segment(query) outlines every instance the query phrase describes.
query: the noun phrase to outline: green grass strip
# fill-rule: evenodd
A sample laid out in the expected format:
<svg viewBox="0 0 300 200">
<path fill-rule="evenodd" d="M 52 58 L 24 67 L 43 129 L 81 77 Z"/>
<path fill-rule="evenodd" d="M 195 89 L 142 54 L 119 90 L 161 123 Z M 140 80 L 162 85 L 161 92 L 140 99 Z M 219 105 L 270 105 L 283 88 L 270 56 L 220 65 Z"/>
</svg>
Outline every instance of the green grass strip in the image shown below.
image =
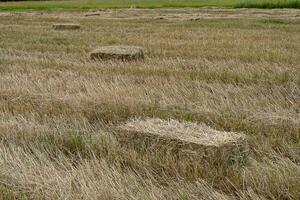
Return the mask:
<svg viewBox="0 0 300 200">
<path fill-rule="evenodd" d="M 300 8 L 300 0 L 76 0 L 78 1 L 72 0 L 69 1 L 65 0 L 55 0 L 53 1 L 19 1 L 15 2 L 11 1 L 5 2 L 0 2 L 0 11 L 16 11 L 39 10 L 79 10 L 90 9 L 113 8 L 128 8 L 132 7 L 137 8 L 167 8 L 174 7 L 172 8 L 189 7 L 216 7 L 239 8 L 261 8 L 265 9 L 280 8 Z"/>
<path fill-rule="evenodd" d="M 233 7 L 235 4 L 235 0 L 122 0 L 124 1 L 118 0 L 80 0 L 78 1 L 33 1 L 11 2 L 4 2 L 0 3 L 0 10 L 3 11 L 26 10 L 48 10 L 71 9 L 77 10 L 88 9 L 115 8 L 128 8 L 132 7 L 139 8 L 163 8 L 176 7 L 174 8 L 183 7 L 202 7 L 206 6 L 211 7 L 211 6 L 224 7 Z"/>
<path fill-rule="evenodd" d="M 235 5 L 236 8 L 259 8 L 266 9 L 283 8 L 300 8 L 300 0 L 258 0 L 243 0 Z"/>
</svg>

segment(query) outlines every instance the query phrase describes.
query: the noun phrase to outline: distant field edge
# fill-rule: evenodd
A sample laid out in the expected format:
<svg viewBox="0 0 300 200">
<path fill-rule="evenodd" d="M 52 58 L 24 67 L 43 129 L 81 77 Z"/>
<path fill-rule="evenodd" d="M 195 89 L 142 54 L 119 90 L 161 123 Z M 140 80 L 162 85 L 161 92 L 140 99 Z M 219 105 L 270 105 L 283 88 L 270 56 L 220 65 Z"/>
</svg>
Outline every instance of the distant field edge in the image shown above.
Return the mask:
<svg viewBox="0 0 300 200">
<path fill-rule="evenodd" d="M 285 8 L 293 8 L 300 9 L 300 0 L 244 0 L 235 4 L 234 8 L 257 8 L 266 9 Z"/>
<path fill-rule="evenodd" d="M 75 1 L 71 0 L 67 1 L 60 1 L 56 0 L 52 1 L 5 1 L 3 2 L 0 0 L 0 11 L 16 11 L 39 10 L 79 10 L 111 8 L 111 9 L 126 8 L 146 8 L 150 9 L 161 8 L 180 8 L 189 7 L 193 8 L 200 7 L 212 7 L 235 8 L 259 8 L 263 9 L 284 8 L 300 8 L 300 0 L 240 0 L 242 1 L 234 0 L 226 0 L 222 1 L 218 0 L 173 0 L 175 1 L 167 0 L 146 0 L 142 1 L 132 0 L 126 0 L 122 1 L 118 0 L 113 0 L 109 1 L 105 0 L 81 0 Z"/>
<path fill-rule="evenodd" d="M 9 11 L 32 10 L 52 10 L 69 9 L 74 10 L 95 9 L 110 8 L 114 9 L 123 8 L 147 8 L 151 9 L 160 8 L 166 8 L 197 7 L 229 7 L 233 8 L 235 4 L 234 5 L 234 0 L 226 0 L 222 1 L 218 0 L 176 0 L 172 1 L 170 0 L 145 0 L 141 1 L 135 0 L 122 0 L 124 1 L 116 0 L 110 0 L 112 1 L 104 0 L 80 0 L 76 1 L 70 0 L 68 1 L 25 1 L 11 2 L 13 1 L 5 2 L 0 2 L 0 11 Z"/>
</svg>

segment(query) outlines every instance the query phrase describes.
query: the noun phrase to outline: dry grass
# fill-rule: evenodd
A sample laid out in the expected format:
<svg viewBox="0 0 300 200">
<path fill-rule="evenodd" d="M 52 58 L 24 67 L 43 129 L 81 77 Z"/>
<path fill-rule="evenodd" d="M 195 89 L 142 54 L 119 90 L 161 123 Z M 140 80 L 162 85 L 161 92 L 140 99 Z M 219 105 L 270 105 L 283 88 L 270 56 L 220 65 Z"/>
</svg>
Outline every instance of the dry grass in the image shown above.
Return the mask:
<svg viewBox="0 0 300 200">
<path fill-rule="evenodd" d="M 158 13 L 146 18 L 136 19 L 134 10 L 125 18 L 103 18 L 99 16 L 85 17 L 83 12 L 17 13 L 2 14 L 0 18 L 0 153 L 0 195 L 2 199 L 220 199 L 299 199 L 300 178 L 300 116 L 299 112 L 300 90 L 300 46 L 296 41 L 300 41 L 299 11 L 282 10 L 280 15 L 269 14 L 271 11 L 252 10 L 249 18 L 249 10 L 220 10 L 217 18 L 205 18 L 195 21 L 177 19 L 155 19 L 163 13 Z M 182 120 L 204 123 L 217 130 L 224 131 L 242 132 L 247 135 L 250 148 L 248 163 L 220 166 L 212 166 L 202 173 L 192 168 L 177 167 L 175 158 L 161 154 L 130 149 L 120 146 L 113 133 L 113 127 L 130 119 L 148 117 Z M 132 62 L 110 61 L 95 62 L 90 60 L 89 52 L 98 46 L 114 44 L 143 46 L 146 51 L 145 60 Z M 56 23 L 77 23 L 81 25 L 81 30 L 54 31 L 51 26 Z M 217 10 L 204 10 L 196 11 L 203 16 L 207 14 L 213 15 Z M 128 12 L 126 9 L 112 12 Z M 227 20 L 228 15 L 234 16 Z"/>
</svg>

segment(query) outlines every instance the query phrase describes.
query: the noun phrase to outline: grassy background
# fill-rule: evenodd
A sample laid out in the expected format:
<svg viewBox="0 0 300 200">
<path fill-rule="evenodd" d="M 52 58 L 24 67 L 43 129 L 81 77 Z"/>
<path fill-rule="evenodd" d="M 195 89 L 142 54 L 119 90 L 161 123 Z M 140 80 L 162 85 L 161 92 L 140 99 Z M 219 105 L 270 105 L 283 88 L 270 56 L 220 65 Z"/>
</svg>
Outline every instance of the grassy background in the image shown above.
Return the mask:
<svg viewBox="0 0 300 200">
<path fill-rule="evenodd" d="M 262 8 L 266 9 L 279 8 L 300 8 L 300 0 L 244 0 L 237 2 L 235 5 L 235 7 L 240 8 Z"/>
<path fill-rule="evenodd" d="M 76 1 L 72 0 L 70 1 L 34 1 L 12 2 L 4 2 L 0 3 L 0 10 L 26 10 L 30 9 L 39 10 L 67 9 L 86 9 L 109 8 L 126 8 L 130 7 L 143 8 L 153 8 L 176 7 L 200 7 L 207 6 L 230 7 L 236 7 L 240 8 L 244 7 L 249 8 L 300 8 L 300 0 L 239 0 L 174 0 L 80 0 Z"/>
<path fill-rule="evenodd" d="M 226 1 L 218 0 L 187 0 L 189 1 L 183 0 L 81 0 L 77 1 L 56 1 L 36 2 L 32 1 L 20 2 L 14 2 L 4 3 L 0 4 L 0 10 L 33 9 L 43 10 L 56 9 L 83 9 L 104 8 L 126 8 L 130 7 L 145 8 L 152 8 L 175 7 L 188 7 L 211 6 L 233 6 L 232 0 L 224 0 Z"/>
<path fill-rule="evenodd" d="M 133 10 L 105 11 L 101 16 L 83 17 L 81 12 L 5 13 L 0 18 L 0 199 L 62 199 L 89 200 L 93 199 L 184 200 L 233 200 L 282 199 L 289 200 L 300 199 L 300 148 L 299 102 L 300 94 L 300 47 L 296 41 L 300 40 L 300 21 L 293 17 L 300 11 L 290 10 L 275 11 L 269 10 L 229 10 L 214 10 L 202 11 L 207 18 L 196 21 L 184 20 L 182 12 L 180 20 L 156 19 L 164 14 L 172 16 L 176 14 L 161 10 L 140 11 Z M 250 148 L 249 160 L 243 165 L 232 165 L 201 167 L 178 166 L 174 157 L 168 157 L 165 152 L 143 152 L 122 147 L 115 139 L 113 127 L 129 119 L 146 117 L 183 120 L 204 123 L 217 130 L 241 132 L 247 135 Z M 92 62 L 88 53 L 99 45 L 123 44 L 143 46 L 146 51 L 145 61 L 126 62 L 114 61 Z M 81 29 L 74 31 L 58 31 L 50 29 L 53 23 L 81 23 Z M 102 18 L 107 13 L 121 18 Z M 240 18 L 219 18 L 233 14 Z"/>
</svg>

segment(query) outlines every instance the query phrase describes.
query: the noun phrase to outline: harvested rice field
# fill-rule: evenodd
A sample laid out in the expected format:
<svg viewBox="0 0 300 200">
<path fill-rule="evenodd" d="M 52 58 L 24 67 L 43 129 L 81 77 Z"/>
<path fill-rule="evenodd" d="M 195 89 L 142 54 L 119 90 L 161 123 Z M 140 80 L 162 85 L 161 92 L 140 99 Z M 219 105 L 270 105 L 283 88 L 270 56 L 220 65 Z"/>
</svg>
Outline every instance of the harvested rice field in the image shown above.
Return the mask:
<svg viewBox="0 0 300 200">
<path fill-rule="evenodd" d="M 204 8 L 124 9 L 33 11 L 20 12 L 12 11 L 0 12 L 0 199 L 78 199 L 191 200 L 247 200 L 268 199 L 297 200 L 300 196 L 300 9 L 274 9 L 270 10 L 254 9 Z M 91 52 L 101 47 L 118 47 L 122 45 L 140 47 L 139 58 L 131 60 L 115 59 L 111 48 L 109 59 L 91 59 Z"/>
</svg>

